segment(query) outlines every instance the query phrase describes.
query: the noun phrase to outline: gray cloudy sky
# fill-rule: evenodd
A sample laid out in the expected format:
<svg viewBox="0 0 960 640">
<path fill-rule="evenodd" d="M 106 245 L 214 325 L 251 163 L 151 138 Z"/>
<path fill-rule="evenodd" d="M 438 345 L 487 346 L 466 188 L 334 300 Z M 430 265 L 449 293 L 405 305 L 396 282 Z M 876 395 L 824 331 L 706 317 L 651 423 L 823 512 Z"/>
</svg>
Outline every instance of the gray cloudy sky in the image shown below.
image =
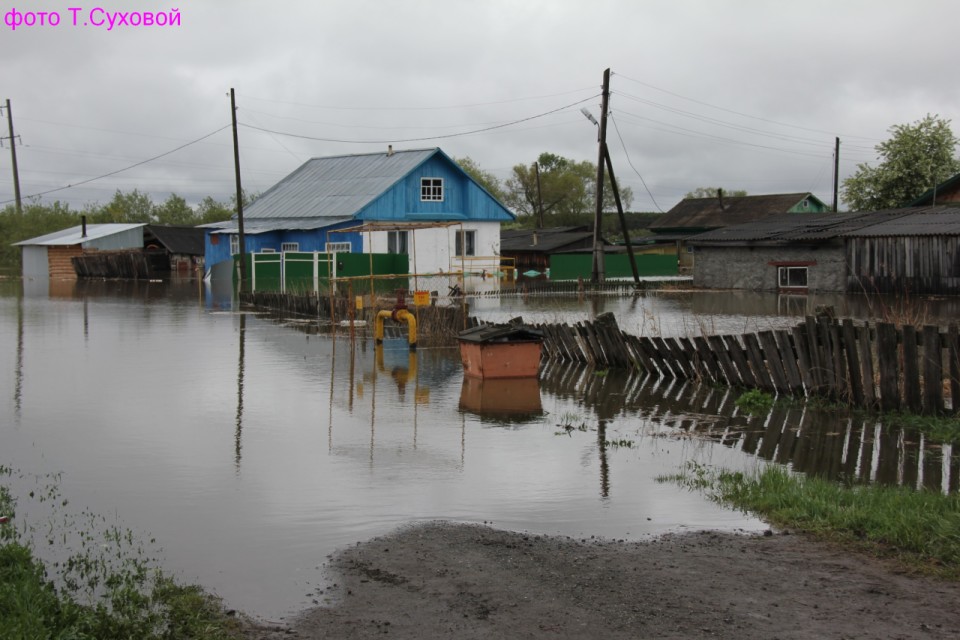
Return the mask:
<svg viewBox="0 0 960 640">
<path fill-rule="evenodd" d="M 234 187 L 228 90 L 236 89 L 243 182 L 248 191 L 264 191 L 310 157 L 385 150 L 389 140 L 398 148 L 440 147 L 452 157 L 469 156 L 502 179 L 519 163 L 529 164 L 543 151 L 596 162 L 596 129 L 578 111 L 585 105 L 597 116 L 603 69 L 613 70 L 609 143 L 618 179 L 634 190 L 633 210 L 669 210 L 687 191 L 703 185 L 745 189 L 752 193 L 810 191 L 831 202 L 834 136 L 841 137 L 841 178 L 875 157 L 873 149 L 891 125 L 916 121 L 930 112 L 956 121 L 960 94 L 955 72 L 960 4 L 953 0 L 765 0 L 348 0 L 330 0 L 58 1 L 0 0 L 0 12 L 58 11 L 59 26 L 0 26 L 0 98 L 12 101 L 22 194 L 35 194 L 110 173 L 222 130 L 163 158 L 105 178 L 42 196 L 75 206 L 108 201 L 116 189 L 148 191 L 158 203 L 174 191 L 194 203 L 207 194 L 226 201 Z M 166 12 L 179 7 L 180 27 L 95 26 L 108 12 Z M 14 198 L 7 140 L 0 154 L 0 203 Z M 520 123 L 485 132 L 456 135 L 525 119 Z M 68 7 L 79 8 L 75 27 Z"/>
</svg>

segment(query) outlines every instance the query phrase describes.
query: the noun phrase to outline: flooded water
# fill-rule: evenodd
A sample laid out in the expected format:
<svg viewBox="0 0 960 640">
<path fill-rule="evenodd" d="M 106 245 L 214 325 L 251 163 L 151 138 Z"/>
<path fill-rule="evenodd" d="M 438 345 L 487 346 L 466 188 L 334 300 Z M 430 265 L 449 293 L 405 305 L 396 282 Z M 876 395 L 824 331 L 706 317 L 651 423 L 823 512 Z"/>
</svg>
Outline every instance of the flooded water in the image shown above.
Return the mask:
<svg viewBox="0 0 960 640">
<path fill-rule="evenodd" d="M 236 312 L 214 303 L 197 283 L 84 283 L 53 288 L 43 295 L 22 297 L 19 283 L 0 283 L 0 437 L 0 463 L 31 473 L 61 473 L 62 491 L 72 505 L 107 514 L 162 545 L 165 567 L 220 594 L 230 606 L 267 618 L 279 618 L 310 606 L 326 583 L 319 565 L 335 550 L 416 521 L 439 518 L 541 533 L 631 539 L 686 529 L 761 530 L 762 522 L 718 505 L 656 477 L 677 472 L 688 462 L 746 469 L 772 461 L 831 476 L 956 490 L 958 472 L 952 450 L 901 433 L 887 434 L 868 421 L 859 422 L 796 408 L 754 418 L 738 414 L 731 393 L 688 385 L 680 387 L 613 371 L 605 375 L 570 367 L 548 367 L 538 381 L 505 385 L 464 379 L 458 354 L 452 349 L 425 349 L 410 355 L 404 340 L 391 340 L 376 350 L 372 340 L 312 335 L 262 315 Z M 743 302 L 678 294 L 631 299 L 605 298 L 592 302 L 521 299 L 476 300 L 475 312 L 495 317 L 555 313 L 569 322 L 576 313 L 616 312 L 628 331 L 653 322 L 664 336 L 691 323 L 718 326 L 793 321 L 790 315 L 747 316 Z"/>
</svg>

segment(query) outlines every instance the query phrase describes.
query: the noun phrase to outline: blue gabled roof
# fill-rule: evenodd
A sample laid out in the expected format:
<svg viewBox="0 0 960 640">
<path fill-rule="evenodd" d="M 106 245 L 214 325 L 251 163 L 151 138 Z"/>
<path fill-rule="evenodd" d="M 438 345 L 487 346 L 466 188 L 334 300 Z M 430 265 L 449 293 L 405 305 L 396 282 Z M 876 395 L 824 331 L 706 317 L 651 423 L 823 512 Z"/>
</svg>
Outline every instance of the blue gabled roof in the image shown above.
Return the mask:
<svg viewBox="0 0 960 640">
<path fill-rule="evenodd" d="M 425 149 L 313 158 L 265 192 L 244 211 L 244 219 L 273 218 L 285 219 L 298 218 L 337 218 L 352 217 L 421 164 L 441 151 L 437 148 Z"/>
</svg>

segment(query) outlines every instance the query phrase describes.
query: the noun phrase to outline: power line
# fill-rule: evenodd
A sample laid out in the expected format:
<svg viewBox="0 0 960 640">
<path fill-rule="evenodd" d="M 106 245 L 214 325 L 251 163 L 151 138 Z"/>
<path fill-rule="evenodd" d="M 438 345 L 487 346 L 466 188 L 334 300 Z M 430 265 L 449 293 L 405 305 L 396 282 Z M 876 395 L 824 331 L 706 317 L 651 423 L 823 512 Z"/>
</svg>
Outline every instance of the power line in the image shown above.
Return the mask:
<svg viewBox="0 0 960 640">
<path fill-rule="evenodd" d="M 118 174 L 172 154 L 187 147 L 200 142 L 230 127 L 232 125 L 227 125 L 194 140 L 184 144 L 166 152 L 123 168 L 95 177 L 57 188 L 29 195 L 27 198 L 41 197 L 41 196 L 83 185 L 98 180 Z M 14 200 L 7 200 L 5 201 L 0 201 L 0 205 L 7 204 Z"/>
<path fill-rule="evenodd" d="M 532 96 L 496 101 L 457 105 L 415 107 L 409 106 L 372 107 L 366 106 L 351 106 L 317 105 L 249 96 L 244 94 L 238 94 L 238 97 L 267 102 L 318 109 L 352 111 L 423 111 L 457 109 L 504 104 L 540 99 L 557 97 L 589 90 L 595 90 L 594 86 L 568 91 L 537 96 Z"/>
<path fill-rule="evenodd" d="M 465 136 L 500 129 L 550 115 L 583 103 L 598 97 L 601 94 L 596 94 L 587 98 L 546 112 L 505 123 L 488 127 L 463 132 L 414 138 L 385 140 L 355 140 L 317 137 L 273 130 L 242 123 L 240 124 L 249 129 L 296 138 L 316 141 L 349 144 L 392 144 L 444 139 Z"/>
<path fill-rule="evenodd" d="M 675 93 L 670 91 L 621 74 L 615 74 L 625 79 L 666 94 L 704 106 L 740 116 L 791 128 L 816 133 L 829 134 L 832 138 L 838 135 L 842 138 L 857 138 L 863 140 L 877 140 L 879 139 L 861 136 L 837 134 L 836 132 L 825 131 L 777 121 L 737 111 L 692 98 Z"/>
<path fill-rule="evenodd" d="M 662 213 L 664 213 L 663 209 L 660 207 L 652 193 L 648 187 L 643 177 L 633 164 L 631 160 L 624 141 L 618 127 L 615 119 L 611 112 L 610 117 L 615 129 L 623 147 L 628 163 L 640 179 L 646 191 L 657 208 Z"/>
</svg>

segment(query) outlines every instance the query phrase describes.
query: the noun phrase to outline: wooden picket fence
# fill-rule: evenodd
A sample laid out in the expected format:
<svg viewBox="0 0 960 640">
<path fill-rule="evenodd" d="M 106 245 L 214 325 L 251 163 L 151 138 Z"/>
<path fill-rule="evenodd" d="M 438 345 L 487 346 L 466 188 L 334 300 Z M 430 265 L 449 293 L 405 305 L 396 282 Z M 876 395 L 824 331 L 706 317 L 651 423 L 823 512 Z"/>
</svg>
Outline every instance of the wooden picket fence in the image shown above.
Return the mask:
<svg viewBox="0 0 960 640">
<path fill-rule="evenodd" d="M 544 332 L 543 359 L 588 363 L 598 368 L 634 368 L 655 376 L 673 379 L 688 379 L 795 396 L 823 397 L 855 406 L 885 411 L 902 410 L 926 414 L 956 413 L 960 394 L 960 337 L 956 323 L 944 331 L 936 326 L 898 326 L 888 323 L 855 323 L 849 319 L 839 321 L 825 317 L 808 317 L 792 329 L 762 331 L 744 334 L 668 338 L 632 336 L 620 330 L 613 314 L 603 314 L 590 323 L 535 325 Z"/>
</svg>

